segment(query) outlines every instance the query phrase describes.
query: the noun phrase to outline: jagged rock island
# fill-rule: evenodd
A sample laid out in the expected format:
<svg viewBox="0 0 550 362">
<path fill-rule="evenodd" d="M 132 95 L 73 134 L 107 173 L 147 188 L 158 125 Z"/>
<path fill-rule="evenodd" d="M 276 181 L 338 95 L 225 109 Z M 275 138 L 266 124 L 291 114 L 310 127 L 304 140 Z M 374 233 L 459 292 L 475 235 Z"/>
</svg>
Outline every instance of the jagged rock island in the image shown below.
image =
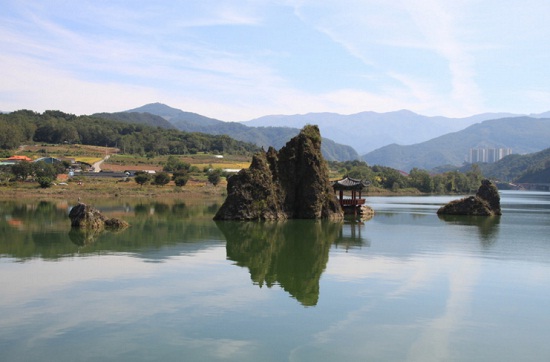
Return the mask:
<svg viewBox="0 0 550 362">
<path fill-rule="evenodd" d="M 229 178 L 227 188 L 228 195 L 224 203 L 215 215 L 214 220 L 273 220 L 296 219 L 343 219 L 343 212 L 339 203 L 333 192 L 328 175 L 328 169 L 321 153 L 321 135 L 317 126 L 307 125 L 278 152 L 274 148 L 270 147 L 267 152 L 260 152 L 254 156 L 250 167 Z"/>
<path fill-rule="evenodd" d="M 488 180 L 486 178 L 482 183 L 475 196 L 472 196 L 458 200 L 452 201 L 437 210 L 437 214 L 444 215 L 460 215 L 483 216 L 501 215 L 500 198 L 497 187 Z"/>
<path fill-rule="evenodd" d="M 105 216 L 98 210 L 89 205 L 83 203 L 79 203 L 70 210 L 69 217 L 71 220 L 71 226 L 74 228 L 99 230 L 108 229 L 118 230 L 119 229 L 123 229 L 129 226 L 129 225 L 126 221 L 114 218 L 108 218 Z"/>
</svg>

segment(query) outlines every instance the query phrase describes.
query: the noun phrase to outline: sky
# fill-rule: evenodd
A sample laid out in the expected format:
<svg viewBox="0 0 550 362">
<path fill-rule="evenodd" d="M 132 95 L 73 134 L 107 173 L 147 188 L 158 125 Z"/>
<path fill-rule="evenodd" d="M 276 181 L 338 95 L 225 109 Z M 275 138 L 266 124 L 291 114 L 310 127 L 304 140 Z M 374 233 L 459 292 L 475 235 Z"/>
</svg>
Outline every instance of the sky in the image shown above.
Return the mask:
<svg viewBox="0 0 550 362">
<path fill-rule="evenodd" d="M 156 102 L 225 121 L 244 121 L 271 114 L 303 114 L 313 112 L 330 112 L 350 114 L 366 111 L 386 112 L 406 109 L 429 116 L 463 117 L 483 112 L 542 113 L 550 110 L 550 2 L 546 0 L 308 0 L 203 0 L 199 1 L 83 0 L 0 0 L 0 111 L 30 109 L 39 112 L 50 109 L 77 114 L 123 111 Z"/>
</svg>

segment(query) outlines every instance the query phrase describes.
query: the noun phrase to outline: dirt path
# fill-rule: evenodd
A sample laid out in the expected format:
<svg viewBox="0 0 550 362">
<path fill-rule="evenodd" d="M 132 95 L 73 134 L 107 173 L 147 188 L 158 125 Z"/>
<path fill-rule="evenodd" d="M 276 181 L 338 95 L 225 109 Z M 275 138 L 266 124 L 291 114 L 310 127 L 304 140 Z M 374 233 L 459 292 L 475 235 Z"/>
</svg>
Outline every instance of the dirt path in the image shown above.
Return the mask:
<svg viewBox="0 0 550 362">
<path fill-rule="evenodd" d="M 109 159 L 110 155 L 106 155 L 103 159 L 93 164 L 92 166 L 94 170 L 94 172 L 100 172 L 101 170 L 101 165 L 105 160 Z"/>
</svg>

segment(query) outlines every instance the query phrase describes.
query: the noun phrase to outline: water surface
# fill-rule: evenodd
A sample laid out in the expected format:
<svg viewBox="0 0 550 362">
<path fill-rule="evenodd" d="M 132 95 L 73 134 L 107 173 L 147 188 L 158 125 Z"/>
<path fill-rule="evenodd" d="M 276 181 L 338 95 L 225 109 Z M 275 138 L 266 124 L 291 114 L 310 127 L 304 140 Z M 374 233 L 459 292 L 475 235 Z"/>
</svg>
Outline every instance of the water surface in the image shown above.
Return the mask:
<svg viewBox="0 0 550 362">
<path fill-rule="evenodd" d="M 337 223 L 297 220 L 280 223 L 254 222 L 215 222 L 211 220 L 220 203 L 139 201 L 135 203 L 109 200 L 94 205 L 107 214 L 128 220 L 132 227 L 120 233 L 82 234 L 70 230 L 68 202 L 0 202 L 0 361 L 159 361 L 370 361 L 549 361 L 550 349 L 547 342 L 550 328 L 550 193 L 501 192 L 503 213 L 502 217 L 437 217 L 436 208 L 456 197 L 368 197 L 367 202 L 377 213 L 370 221 Z"/>
</svg>

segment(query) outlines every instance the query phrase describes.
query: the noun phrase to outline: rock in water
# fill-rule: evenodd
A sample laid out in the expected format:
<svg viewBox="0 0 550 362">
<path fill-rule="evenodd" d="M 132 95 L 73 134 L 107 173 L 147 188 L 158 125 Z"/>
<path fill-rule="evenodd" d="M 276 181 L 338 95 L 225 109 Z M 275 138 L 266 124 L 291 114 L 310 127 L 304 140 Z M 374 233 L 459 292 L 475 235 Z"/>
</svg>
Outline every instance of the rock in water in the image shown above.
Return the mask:
<svg viewBox="0 0 550 362">
<path fill-rule="evenodd" d="M 219 220 L 267 220 L 302 219 L 343 219 L 343 212 L 336 197 L 333 192 L 328 175 L 328 169 L 321 153 L 321 136 L 317 126 L 307 125 L 278 152 L 271 147 L 265 152 L 260 152 L 254 156 L 250 167 L 229 178 L 227 187 L 228 195 L 224 203 L 213 218 Z"/>
<path fill-rule="evenodd" d="M 482 183 L 475 196 L 472 196 L 458 200 L 454 200 L 440 208 L 437 212 L 438 214 L 457 215 L 488 216 L 497 215 L 501 215 L 500 198 L 497 187 L 488 180 L 486 178 Z"/>
<path fill-rule="evenodd" d="M 502 215 L 500 204 L 500 196 L 497 187 L 491 183 L 492 182 L 486 179 L 482 180 L 482 184 L 478 190 L 476 197 L 486 201 L 489 204 L 490 208 L 494 215 Z"/>
<path fill-rule="evenodd" d="M 71 209 L 69 216 L 71 220 L 71 226 L 76 228 L 100 230 L 105 228 L 116 229 L 122 229 L 129 226 L 128 222 L 114 218 L 109 219 L 100 213 L 100 211 L 88 205 L 80 203 Z"/>
</svg>

